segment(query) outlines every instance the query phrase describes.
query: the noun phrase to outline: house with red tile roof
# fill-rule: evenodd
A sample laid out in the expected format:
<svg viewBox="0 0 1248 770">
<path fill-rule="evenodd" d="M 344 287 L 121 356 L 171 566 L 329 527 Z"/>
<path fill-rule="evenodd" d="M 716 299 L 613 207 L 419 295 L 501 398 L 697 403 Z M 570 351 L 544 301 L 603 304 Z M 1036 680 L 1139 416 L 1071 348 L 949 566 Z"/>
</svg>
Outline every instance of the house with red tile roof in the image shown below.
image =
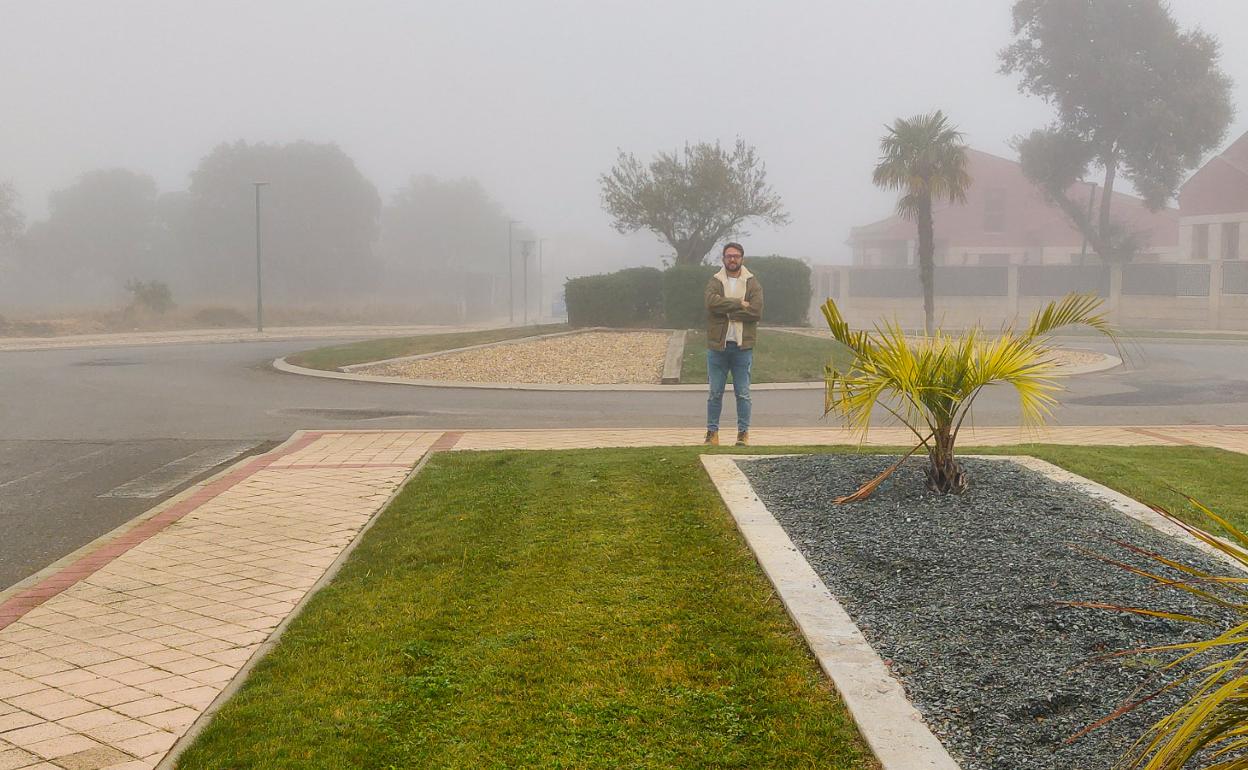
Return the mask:
<svg viewBox="0 0 1248 770">
<path fill-rule="evenodd" d="M 1085 251 L 1082 234 L 1070 224 L 1059 208 L 1046 202 L 1039 190 L 1024 176 L 1020 163 L 973 149 L 968 151 L 968 171 L 973 181 L 963 204 L 939 204 L 935 209 L 935 264 L 948 266 L 979 265 L 1037 265 L 1095 263 L 1097 258 L 1090 248 Z M 1151 212 L 1139 198 L 1115 191 L 1112 204 L 1112 215 L 1142 236 L 1145 244 L 1136 262 L 1164 262 L 1180 260 L 1180 212 L 1172 208 Z M 855 266 L 898 266 L 916 263 L 917 236 L 915 223 L 895 216 L 852 229 L 849 240 Z M 1080 182 L 1067 191 L 1070 199 L 1086 204 L 1094 193 L 1094 184 Z M 1248 202 L 1238 210 L 1248 211 Z"/>
<path fill-rule="evenodd" d="M 1248 259 L 1248 245 L 1241 234 L 1244 224 L 1248 222 L 1248 132 L 1199 169 L 1180 189 L 1180 251 L 1191 261 L 1224 261 Z"/>
</svg>

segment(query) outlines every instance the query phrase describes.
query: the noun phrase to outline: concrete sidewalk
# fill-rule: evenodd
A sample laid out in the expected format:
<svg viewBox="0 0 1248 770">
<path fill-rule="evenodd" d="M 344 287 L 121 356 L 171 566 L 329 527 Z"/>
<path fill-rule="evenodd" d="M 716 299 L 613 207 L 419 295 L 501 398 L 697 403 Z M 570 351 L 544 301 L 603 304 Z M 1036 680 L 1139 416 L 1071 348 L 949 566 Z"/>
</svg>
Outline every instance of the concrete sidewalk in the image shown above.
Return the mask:
<svg viewBox="0 0 1248 770">
<path fill-rule="evenodd" d="M 170 749 L 229 696 L 231 683 L 244 677 L 248 663 L 263 653 L 280 628 L 429 451 L 691 445 L 700 443 L 700 430 L 518 430 L 514 431 L 418 431 L 302 432 L 267 454 L 246 459 L 0 595 L 0 770 L 31 768 L 82 770 L 154 768 L 170 756 Z M 964 436 L 964 445 L 1000 445 L 1032 440 L 1063 444 L 1214 446 L 1248 454 L 1248 426 L 1054 428 L 1032 433 L 1006 428 L 979 429 Z M 755 445 L 857 444 L 856 437 L 843 429 L 758 429 L 752 432 Z M 873 430 L 867 445 L 906 445 L 911 435 L 900 428 Z"/>
</svg>

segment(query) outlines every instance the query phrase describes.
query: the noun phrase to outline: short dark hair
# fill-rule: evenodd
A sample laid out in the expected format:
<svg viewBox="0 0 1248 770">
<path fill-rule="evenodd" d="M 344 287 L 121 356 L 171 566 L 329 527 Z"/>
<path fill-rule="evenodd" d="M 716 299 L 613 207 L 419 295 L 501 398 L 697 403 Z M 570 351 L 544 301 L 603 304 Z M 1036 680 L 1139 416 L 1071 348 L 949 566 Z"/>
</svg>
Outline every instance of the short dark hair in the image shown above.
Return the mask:
<svg viewBox="0 0 1248 770">
<path fill-rule="evenodd" d="M 721 251 L 721 257 L 730 249 L 735 249 L 739 251 L 744 258 L 746 252 L 741 244 L 734 242 L 727 242 Z"/>
</svg>

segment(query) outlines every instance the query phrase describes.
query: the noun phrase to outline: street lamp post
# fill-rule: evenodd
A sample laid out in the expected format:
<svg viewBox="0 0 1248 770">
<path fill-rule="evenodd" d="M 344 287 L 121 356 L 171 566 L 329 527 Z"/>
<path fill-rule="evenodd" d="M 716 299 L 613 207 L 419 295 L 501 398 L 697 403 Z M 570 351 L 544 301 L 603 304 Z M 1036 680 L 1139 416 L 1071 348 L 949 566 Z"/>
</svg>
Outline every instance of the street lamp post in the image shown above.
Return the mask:
<svg viewBox="0 0 1248 770">
<path fill-rule="evenodd" d="M 508 227 L 508 251 L 509 285 L 509 323 L 513 325 L 515 320 L 514 305 L 514 284 L 513 231 L 514 225 L 522 223 L 520 220 L 509 220 Z"/>
<path fill-rule="evenodd" d="M 542 318 L 542 313 L 544 306 L 544 297 L 543 290 L 544 286 L 543 263 L 543 244 L 549 239 L 541 238 L 538 241 L 538 290 L 539 304 L 537 316 L 537 323 L 541 324 Z"/>
<path fill-rule="evenodd" d="M 262 299 L 261 244 L 260 190 L 262 186 L 267 186 L 269 182 L 253 182 L 255 193 L 255 229 L 256 251 L 256 314 L 257 332 L 263 332 Z"/>
<path fill-rule="evenodd" d="M 527 326 L 529 317 L 529 276 L 528 261 L 532 253 L 533 240 L 525 240 L 521 242 L 522 268 L 522 286 L 523 324 Z"/>
</svg>

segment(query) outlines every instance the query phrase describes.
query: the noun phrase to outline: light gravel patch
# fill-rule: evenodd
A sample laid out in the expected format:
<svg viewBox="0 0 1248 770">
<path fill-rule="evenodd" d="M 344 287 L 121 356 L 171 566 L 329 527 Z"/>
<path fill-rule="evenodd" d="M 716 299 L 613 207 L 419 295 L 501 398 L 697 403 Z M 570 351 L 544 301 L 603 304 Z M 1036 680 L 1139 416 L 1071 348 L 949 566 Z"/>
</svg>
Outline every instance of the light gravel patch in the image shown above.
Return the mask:
<svg viewBox="0 0 1248 770">
<path fill-rule="evenodd" d="M 575 385 L 616 384 L 657 384 L 661 382 L 663 363 L 668 343 L 668 332 L 589 332 L 434 356 L 418 360 L 390 363 L 352 369 L 357 374 L 415 379 L 476 383 L 570 384 Z"/>
</svg>

